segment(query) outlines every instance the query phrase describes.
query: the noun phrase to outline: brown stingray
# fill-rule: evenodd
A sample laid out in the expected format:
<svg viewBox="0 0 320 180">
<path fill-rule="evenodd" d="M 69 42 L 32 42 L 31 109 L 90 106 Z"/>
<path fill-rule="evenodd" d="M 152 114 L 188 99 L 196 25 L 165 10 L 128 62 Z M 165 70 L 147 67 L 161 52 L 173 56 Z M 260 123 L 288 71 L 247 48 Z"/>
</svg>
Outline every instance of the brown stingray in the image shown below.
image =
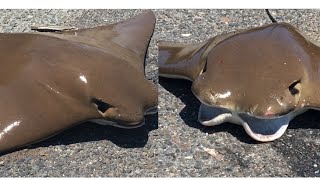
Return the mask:
<svg viewBox="0 0 320 180">
<path fill-rule="evenodd" d="M 155 111 L 157 104 L 157 90 L 155 85 L 145 77 L 144 66 L 144 60 L 148 45 L 154 29 L 155 17 L 152 11 L 148 11 L 129 20 L 114 24 L 85 29 L 66 31 L 59 33 L 18 33 L 10 34 L 4 33 L 0 34 L 0 100 L 0 152 L 42 140 L 76 124 L 90 120 L 102 124 L 108 124 L 128 128 L 140 126 L 144 123 L 144 115 Z"/>
<path fill-rule="evenodd" d="M 159 42 L 159 72 L 160 76 L 172 78 L 183 78 L 193 81 L 192 91 L 202 104 L 199 111 L 199 120 L 203 125 L 211 126 L 227 122 L 231 122 L 243 125 L 247 133 L 253 138 L 259 141 L 271 141 L 280 137 L 285 131 L 290 120 L 307 109 L 318 109 L 320 105 L 320 48 L 310 41 L 293 26 L 286 23 L 275 23 L 260 27 L 216 36 L 203 43 L 188 44 L 163 42 Z"/>
</svg>

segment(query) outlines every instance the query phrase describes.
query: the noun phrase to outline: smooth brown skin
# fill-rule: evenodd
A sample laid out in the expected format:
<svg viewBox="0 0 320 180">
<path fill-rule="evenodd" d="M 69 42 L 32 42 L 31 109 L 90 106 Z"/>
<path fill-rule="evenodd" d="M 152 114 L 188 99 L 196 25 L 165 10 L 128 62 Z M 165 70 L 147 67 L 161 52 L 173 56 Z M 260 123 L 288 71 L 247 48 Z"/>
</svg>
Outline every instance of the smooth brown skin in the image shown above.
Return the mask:
<svg viewBox="0 0 320 180">
<path fill-rule="evenodd" d="M 157 88 L 152 82 L 147 80 L 144 74 L 144 58 L 155 24 L 155 17 L 152 11 L 148 11 L 129 20 L 115 24 L 86 29 L 56 33 L 34 33 L 0 34 L 0 59 L 1 63 L 0 70 L 0 152 L 42 140 L 76 124 L 92 119 L 106 119 L 122 126 L 136 126 L 143 123 L 145 112 L 157 106 Z M 104 112 L 100 112 L 93 100 L 98 99 L 111 106 Z"/>
<path fill-rule="evenodd" d="M 311 108 L 319 108 L 320 104 L 320 48 L 309 41 L 302 35 L 292 25 L 285 23 L 275 23 L 256 28 L 230 33 L 212 38 L 207 42 L 195 44 L 178 44 L 163 42 L 159 42 L 159 72 L 160 76 L 175 78 L 184 78 L 193 81 L 192 90 L 195 95 L 201 102 L 211 106 L 224 107 L 237 112 L 245 112 L 255 116 L 265 118 L 279 116 L 304 107 Z M 297 94 L 289 92 L 289 86 L 299 90 Z M 295 86 L 291 86 L 295 82 L 300 82 Z"/>
</svg>

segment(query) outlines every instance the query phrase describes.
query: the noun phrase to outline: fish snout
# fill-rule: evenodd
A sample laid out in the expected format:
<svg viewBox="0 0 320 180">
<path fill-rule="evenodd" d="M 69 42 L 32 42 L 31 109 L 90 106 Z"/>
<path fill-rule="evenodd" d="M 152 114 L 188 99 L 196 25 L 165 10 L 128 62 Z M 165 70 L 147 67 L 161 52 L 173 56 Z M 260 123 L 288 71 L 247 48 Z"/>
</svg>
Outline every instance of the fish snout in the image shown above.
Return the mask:
<svg viewBox="0 0 320 180">
<path fill-rule="evenodd" d="M 144 124 L 144 114 L 143 110 L 140 110 L 133 107 L 116 107 L 105 102 L 101 99 L 97 99 L 93 98 L 92 102 L 100 116 L 96 117 L 100 120 L 94 120 L 93 122 L 97 123 L 101 125 L 110 125 L 123 128 L 133 128 L 141 126 Z"/>
<path fill-rule="evenodd" d="M 271 98 L 267 99 L 266 97 L 265 101 L 260 101 L 260 103 L 256 102 L 254 106 L 248 106 L 250 107 L 248 111 L 252 116 L 262 117 L 267 118 L 275 117 L 285 115 L 296 109 L 296 104 L 294 99 L 286 98 L 281 98 Z"/>
</svg>

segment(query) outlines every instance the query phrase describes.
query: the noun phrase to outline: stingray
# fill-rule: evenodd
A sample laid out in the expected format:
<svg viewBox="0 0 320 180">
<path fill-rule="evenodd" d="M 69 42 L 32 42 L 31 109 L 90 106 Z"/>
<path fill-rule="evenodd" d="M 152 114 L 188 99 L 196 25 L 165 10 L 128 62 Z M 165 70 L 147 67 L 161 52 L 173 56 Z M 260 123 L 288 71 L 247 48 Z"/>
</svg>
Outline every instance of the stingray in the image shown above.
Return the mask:
<svg viewBox="0 0 320 180">
<path fill-rule="evenodd" d="M 132 18 L 115 24 L 83 29 L 56 32 L 12 33 L 0 33 L 0 40 L 0 100 L 0 152 L 7 151 L 43 140 L 77 124 L 87 121 L 91 121 L 104 125 L 111 125 L 123 128 L 134 128 L 143 125 L 145 115 L 155 113 L 157 109 L 157 87 L 145 77 L 145 57 L 149 42 L 155 26 L 155 16 L 151 10 Z"/>
<path fill-rule="evenodd" d="M 263 26 L 219 35 L 209 39 L 208 41 L 195 43 L 179 43 L 159 41 L 159 75 L 167 78 L 186 79 L 192 81 L 191 89 L 193 93 L 201 103 L 198 114 L 198 121 L 205 126 L 214 126 L 226 122 L 242 125 L 249 136 L 258 141 L 265 142 L 274 140 L 282 136 L 285 132 L 289 123 L 293 118 L 309 109 L 320 109 L 320 48 L 293 26 L 287 23 L 274 22 Z"/>
</svg>

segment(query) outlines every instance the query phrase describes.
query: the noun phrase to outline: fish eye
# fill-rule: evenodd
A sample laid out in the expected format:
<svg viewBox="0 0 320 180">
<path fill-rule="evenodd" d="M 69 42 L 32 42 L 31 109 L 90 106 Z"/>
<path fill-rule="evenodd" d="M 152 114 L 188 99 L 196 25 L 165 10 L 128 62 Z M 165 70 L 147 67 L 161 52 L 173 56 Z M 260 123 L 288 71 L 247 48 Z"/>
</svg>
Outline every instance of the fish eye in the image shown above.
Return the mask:
<svg viewBox="0 0 320 180">
<path fill-rule="evenodd" d="M 301 85 L 300 86 L 301 80 L 297 80 L 295 81 L 290 85 L 289 86 L 288 88 L 291 94 L 294 96 L 298 94 L 299 94 Z"/>
<path fill-rule="evenodd" d="M 113 106 L 109 104 L 104 102 L 99 98 L 100 99 L 95 98 L 91 98 L 93 99 L 91 100 L 93 104 L 94 103 L 97 107 L 97 108 L 101 113 L 105 113 L 108 109 L 113 107 Z"/>
</svg>

